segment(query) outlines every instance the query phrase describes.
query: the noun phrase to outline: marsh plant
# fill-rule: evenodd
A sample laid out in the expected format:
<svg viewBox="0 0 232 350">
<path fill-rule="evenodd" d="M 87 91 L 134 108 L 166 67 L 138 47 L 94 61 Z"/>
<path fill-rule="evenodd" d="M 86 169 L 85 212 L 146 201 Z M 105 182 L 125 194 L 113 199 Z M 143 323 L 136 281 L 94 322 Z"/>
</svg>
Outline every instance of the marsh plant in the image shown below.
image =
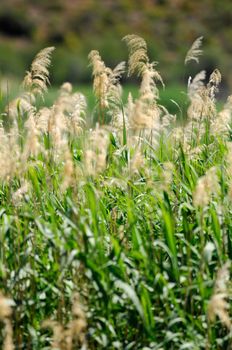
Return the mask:
<svg viewBox="0 0 232 350">
<path fill-rule="evenodd" d="M 52 106 L 45 105 L 53 47 L 46 48 L 38 53 L 24 79 L 21 94 L 2 108 L 0 131 L 0 306 L 0 345 L 4 350 L 21 349 L 54 349 L 58 350 L 85 349 L 139 349 L 147 350 L 176 349 L 231 349 L 231 285 L 230 281 L 232 250 L 232 167 L 231 96 L 219 111 L 216 98 L 222 77 L 218 69 L 213 70 L 206 82 L 206 71 L 201 71 L 189 80 L 185 91 L 187 106 L 181 117 L 172 114 L 160 103 L 159 90 L 166 87 L 157 68 L 158 63 L 149 59 L 147 43 L 138 35 L 128 35 L 123 40 L 129 51 L 128 63 L 121 62 L 114 68 L 107 67 L 97 49 L 90 52 L 89 61 L 93 71 L 93 89 L 96 101 L 94 110 L 90 112 L 84 95 L 67 82 L 62 85 Z M 140 82 L 136 97 L 131 92 L 124 103 L 121 82 L 122 75 L 136 75 Z M 200 36 L 193 44 L 183 61 L 187 65 L 192 61 L 197 64 L 202 53 Z"/>
</svg>

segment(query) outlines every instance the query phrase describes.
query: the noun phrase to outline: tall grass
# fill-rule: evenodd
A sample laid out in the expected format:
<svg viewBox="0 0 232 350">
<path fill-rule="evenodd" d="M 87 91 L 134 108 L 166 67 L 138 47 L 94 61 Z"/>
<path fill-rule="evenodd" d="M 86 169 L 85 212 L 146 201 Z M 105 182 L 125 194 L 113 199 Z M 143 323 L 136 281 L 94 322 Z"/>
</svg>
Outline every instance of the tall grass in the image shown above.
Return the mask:
<svg viewBox="0 0 232 350">
<path fill-rule="evenodd" d="M 52 107 L 43 106 L 49 79 L 49 65 L 53 48 L 47 48 L 37 55 L 24 81 L 24 91 L 19 97 L 3 107 L 0 133 L 0 288 L 2 292 L 0 297 L 1 345 L 4 350 L 21 349 L 153 349 L 231 349 L 230 288 L 230 261 L 232 254 L 231 234 L 232 230 L 231 204 L 232 198 L 231 96 L 221 111 L 217 113 L 215 96 L 221 79 L 219 70 L 215 70 L 206 83 L 204 71 L 189 82 L 186 92 L 188 99 L 187 111 L 182 111 L 182 122 L 176 122 L 176 117 L 160 104 L 158 88 L 164 84 L 154 62 L 150 62 L 145 40 L 131 34 L 124 39 L 129 48 L 128 72 L 139 76 L 141 83 L 135 99 L 129 94 L 127 102 L 123 101 L 120 80 L 126 69 L 124 62 L 113 69 L 106 67 L 99 53 L 93 50 L 89 56 L 93 71 L 93 84 L 96 101 L 90 122 L 88 106 L 84 95 L 73 91 L 70 83 L 64 83 Z M 199 59 L 199 41 L 188 53 L 186 61 Z"/>
</svg>

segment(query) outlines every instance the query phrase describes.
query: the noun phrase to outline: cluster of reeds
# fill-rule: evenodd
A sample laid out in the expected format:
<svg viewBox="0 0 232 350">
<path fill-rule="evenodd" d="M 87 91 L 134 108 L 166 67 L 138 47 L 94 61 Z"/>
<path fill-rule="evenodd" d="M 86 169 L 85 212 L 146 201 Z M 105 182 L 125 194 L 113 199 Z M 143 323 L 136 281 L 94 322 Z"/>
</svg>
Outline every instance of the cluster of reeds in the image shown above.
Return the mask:
<svg viewBox="0 0 232 350">
<path fill-rule="evenodd" d="M 205 82 L 207 72 L 201 71 L 193 78 L 189 78 L 186 93 L 187 112 L 185 118 L 174 115 L 160 102 L 159 88 L 166 88 L 155 61 L 149 59 L 147 43 L 137 35 L 128 35 L 123 39 L 129 50 L 128 63 L 122 62 L 113 69 L 106 66 L 97 50 L 90 51 L 89 59 L 93 72 L 93 88 L 96 104 L 91 118 L 86 97 L 67 82 L 62 85 L 51 107 L 46 105 L 46 95 L 49 83 L 49 68 L 53 46 L 42 50 L 35 58 L 24 80 L 21 95 L 3 106 L 0 131 L 0 289 L 15 302 L 0 295 L 1 344 L 4 350 L 16 348 L 72 350 L 77 348 L 86 349 L 229 349 L 231 345 L 231 331 L 229 273 L 232 254 L 231 222 L 232 178 L 231 95 L 219 111 L 216 99 L 221 79 L 220 71 L 216 68 Z M 136 75 L 140 81 L 137 94 L 129 93 L 125 101 L 120 79 L 127 72 L 128 76 Z M 186 66 L 190 61 L 199 62 L 202 38 L 197 38 L 185 57 Z M 52 328 L 53 339 L 44 328 Z M 87 305 L 85 312 L 80 300 Z"/>
</svg>

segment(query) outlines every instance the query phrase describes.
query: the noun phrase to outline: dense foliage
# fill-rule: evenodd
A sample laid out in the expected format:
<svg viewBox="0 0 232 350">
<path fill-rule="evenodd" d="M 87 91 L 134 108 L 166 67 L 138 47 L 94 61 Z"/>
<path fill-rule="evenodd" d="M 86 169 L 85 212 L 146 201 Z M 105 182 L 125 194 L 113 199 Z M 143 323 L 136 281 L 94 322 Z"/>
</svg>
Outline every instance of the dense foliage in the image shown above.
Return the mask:
<svg viewBox="0 0 232 350">
<path fill-rule="evenodd" d="M 48 69 L 53 48 L 46 48 L 37 55 L 25 77 L 23 94 L 7 105 L 2 112 L 0 135 L 0 288 L 1 342 L 5 350 L 20 349 L 144 349 L 230 349 L 232 344 L 229 303 L 231 296 L 229 287 L 230 261 L 232 254 L 232 225 L 231 206 L 232 196 L 231 97 L 219 113 L 216 108 L 215 95 L 221 80 L 220 71 L 214 70 L 206 84 L 204 70 L 189 82 L 187 91 L 189 102 L 187 113 L 177 120 L 159 102 L 159 88 L 163 83 L 155 62 L 150 62 L 145 41 L 133 34 L 123 38 L 129 49 L 128 73 L 139 75 L 141 83 L 136 100 L 130 93 L 127 103 L 122 103 L 120 78 L 126 68 L 122 62 L 113 69 L 107 68 L 98 51 L 91 51 L 89 58 L 93 71 L 93 89 L 97 100 L 93 112 L 95 123 L 90 124 L 85 98 L 81 93 L 73 92 L 71 84 L 65 83 L 52 107 L 42 107 L 50 75 Z M 199 60 L 201 40 L 197 39 L 187 54 L 186 61 Z"/>
</svg>

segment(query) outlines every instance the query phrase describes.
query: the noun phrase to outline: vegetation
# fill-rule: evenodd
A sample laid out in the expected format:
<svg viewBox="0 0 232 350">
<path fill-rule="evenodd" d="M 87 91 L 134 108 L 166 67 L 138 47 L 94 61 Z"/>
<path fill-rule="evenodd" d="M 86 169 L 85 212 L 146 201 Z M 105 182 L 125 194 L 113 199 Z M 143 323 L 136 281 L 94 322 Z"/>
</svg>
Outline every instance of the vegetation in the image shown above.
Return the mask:
<svg viewBox="0 0 232 350">
<path fill-rule="evenodd" d="M 150 62 L 145 41 L 137 35 L 128 35 L 123 40 L 129 51 L 128 64 L 120 63 L 113 69 L 106 66 L 97 50 L 91 51 L 88 58 L 93 71 L 93 89 L 96 104 L 90 114 L 84 94 L 73 91 L 71 83 L 64 83 L 52 106 L 44 106 L 49 80 L 49 68 L 53 47 L 44 48 L 35 58 L 23 82 L 23 91 L 17 98 L 3 106 L 6 99 L 2 93 L 0 139 L 0 295 L 1 346 L 4 350 L 21 349 L 124 349 L 160 350 L 165 349 L 230 349 L 232 345 L 230 310 L 230 260 L 232 256 L 232 226 L 231 205 L 232 197 L 231 96 L 219 113 L 216 108 L 215 98 L 221 79 L 220 70 L 214 69 L 207 82 L 204 70 L 189 80 L 186 94 L 189 104 L 184 108 L 173 100 L 178 112 L 177 117 L 161 104 L 159 88 L 163 89 L 164 84 L 155 62 Z M 126 101 L 122 99 L 121 78 L 125 71 L 130 75 L 137 75 L 141 83 L 135 97 L 130 92 Z M 198 61 L 201 50 L 199 37 L 188 52 L 184 62 Z"/>
</svg>

